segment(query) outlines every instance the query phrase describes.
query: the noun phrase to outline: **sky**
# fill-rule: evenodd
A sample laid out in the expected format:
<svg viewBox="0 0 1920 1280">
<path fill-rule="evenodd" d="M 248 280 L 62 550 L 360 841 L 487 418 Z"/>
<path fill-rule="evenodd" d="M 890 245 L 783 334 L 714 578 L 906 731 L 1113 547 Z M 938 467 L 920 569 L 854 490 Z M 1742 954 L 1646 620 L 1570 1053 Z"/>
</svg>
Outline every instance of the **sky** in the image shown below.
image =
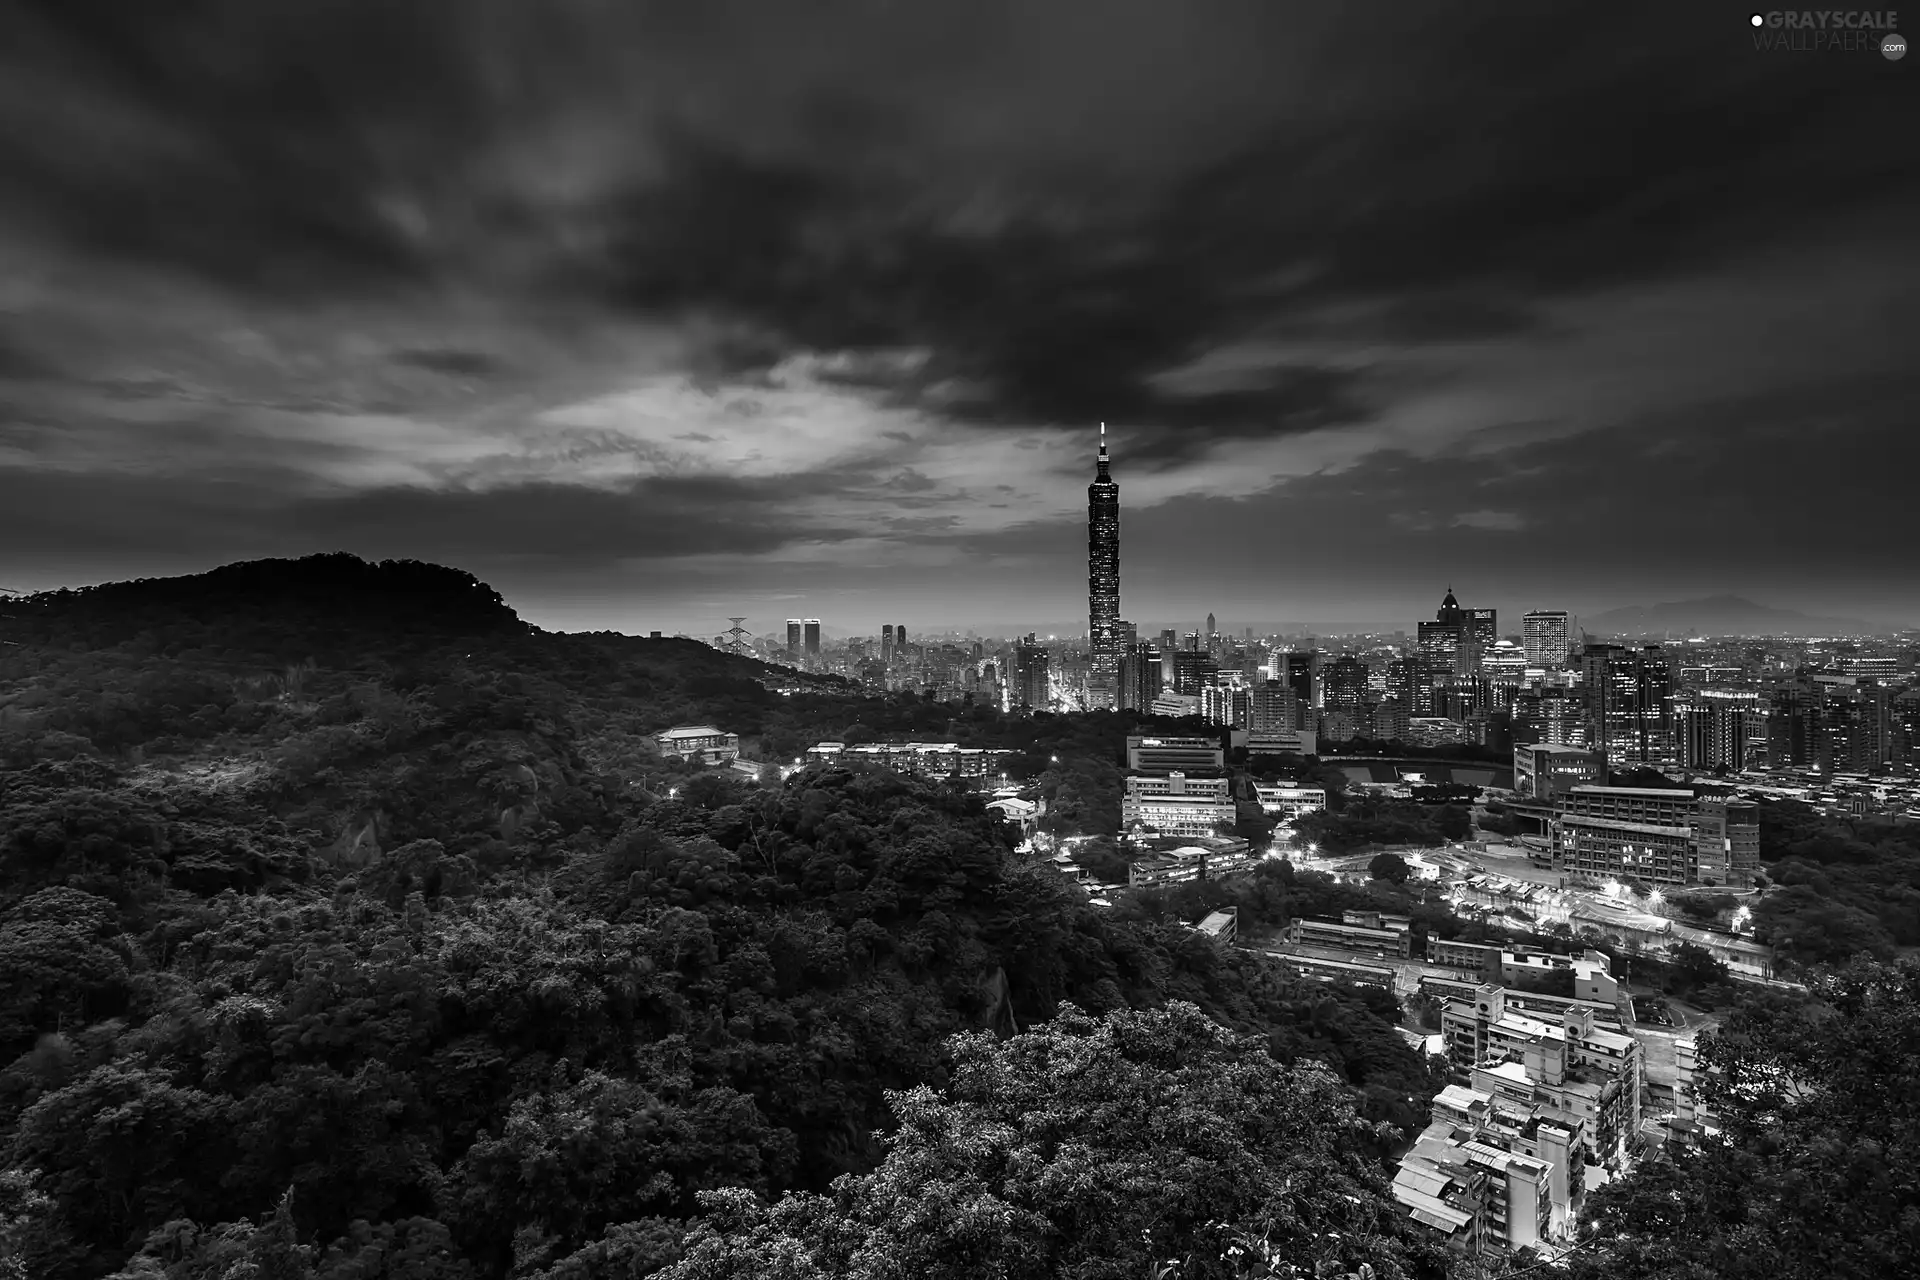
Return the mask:
<svg viewBox="0 0 1920 1280">
<path fill-rule="evenodd" d="M 1563 7 L 1461 0 L 1361 7 L 1268 0 L 703 0 L 695 5 L 622 0 L 204 0 L 156 9 L 112 0 L 0 0 L 0 585 L 21 590 L 198 571 L 235 560 L 331 551 L 449 563 L 482 576 L 541 627 L 717 634 L 735 614 L 762 635 L 803 614 L 836 631 L 1014 625 L 1085 617 L 1085 491 L 1104 420 L 1122 496 L 1122 615 L 1150 625 L 1334 619 L 1412 627 L 1452 586 L 1465 604 L 1584 611 L 1727 593 L 1810 612 L 1920 623 L 1915 484 L 1920 401 L 1920 64 L 1865 49 L 1756 49 L 1747 9 L 1712 2 Z"/>
</svg>

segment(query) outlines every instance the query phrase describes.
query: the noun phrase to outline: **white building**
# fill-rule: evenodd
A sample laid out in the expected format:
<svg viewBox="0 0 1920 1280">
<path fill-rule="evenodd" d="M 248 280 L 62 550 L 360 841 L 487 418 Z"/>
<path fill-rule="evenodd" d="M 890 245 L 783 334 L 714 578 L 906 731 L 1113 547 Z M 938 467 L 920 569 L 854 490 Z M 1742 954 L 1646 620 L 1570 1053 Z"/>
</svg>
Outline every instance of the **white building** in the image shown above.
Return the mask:
<svg viewBox="0 0 1920 1280">
<path fill-rule="evenodd" d="M 1290 821 L 1307 813 L 1326 809 L 1327 796 L 1325 789 L 1320 787 L 1304 787 L 1279 784 L 1256 783 L 1254 788 L 1264 814 L 1280 822 Z"/>
<path fill-rule="evenodd" d="M 655 742 L 663 754 L 675 755 L 687 760 L 708 765 L 722 764 L 737 760 L 739 753 L 738 736 L 710 726 L 677 726 L 655 736 Z"/>
<path fill-rule="evenodd" d="M 1123 830 L 1131 830 L 1136 824 L 1150 832 L 1180 836 L 1205 836 L 1219 833 L 1223 824 L 1230 828 L 1236 820 L 1236 805 L 1230 793 L 1231 780 L 1227 777 L 1190 777 L 1178 770 L 1161 777 L 1133 775 L 1126 778 L 1126 793 L 1122 800 L 1121 823 Z"/>
</svg>

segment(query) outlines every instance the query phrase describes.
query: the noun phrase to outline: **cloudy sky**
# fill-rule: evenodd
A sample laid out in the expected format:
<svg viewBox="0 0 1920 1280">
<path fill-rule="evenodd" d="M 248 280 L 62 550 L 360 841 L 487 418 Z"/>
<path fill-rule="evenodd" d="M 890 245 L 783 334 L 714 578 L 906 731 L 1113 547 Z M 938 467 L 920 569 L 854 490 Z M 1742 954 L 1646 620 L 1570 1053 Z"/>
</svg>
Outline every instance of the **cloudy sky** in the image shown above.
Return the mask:
<svg viewBox="0 0 1920 1280">
<path fill-rule="evenodd" d="M 1398 620 L 1428 615 L 1449 583 L 1466 603 L 1583 610 L 1734 591 L 1773 605 L 1920 622 L 1920 358 L 1920 63 L 1859 51 L 1756 51 L 1746 9 L 1718 3 L 1326 5 L 1267 0 L 558 0 L 205 0 L 153 8 L 117 0 L 0 0 L 0 585 L 29 590 L 326 550 L 449 562 L 482 575 L 542 626 L 719 631 L 734 613 L 762 632 L 801 612 L 841 629 L 1058 620 L 1085 614 L 1085 502 L 1097 422 L 1109 422 L 1123 501 L 1123 614 L 1145 621 Z"/>
</svg>

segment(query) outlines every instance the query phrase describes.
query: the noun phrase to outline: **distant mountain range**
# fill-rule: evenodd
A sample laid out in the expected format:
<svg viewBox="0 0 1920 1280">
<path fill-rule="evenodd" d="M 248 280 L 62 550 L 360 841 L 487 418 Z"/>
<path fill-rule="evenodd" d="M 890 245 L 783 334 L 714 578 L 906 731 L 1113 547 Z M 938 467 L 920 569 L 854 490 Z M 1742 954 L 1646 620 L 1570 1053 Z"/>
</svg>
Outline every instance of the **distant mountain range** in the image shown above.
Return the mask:
<svg viewBox="0 0 1920 1280">
<path fill-rule="evenodd" d="M 1792 610 L 1769 607 L 1731 594 L 1706 598 L 1616 609 L 1578 619 L 1583 630 L 1595 636 L 1704 635 L 1774 635 L 1791 636 L 1884 634 L 1903 629 L 1893 624 L 1872 622 L 1856 618 L 1819 617 Z"/>
</svg>

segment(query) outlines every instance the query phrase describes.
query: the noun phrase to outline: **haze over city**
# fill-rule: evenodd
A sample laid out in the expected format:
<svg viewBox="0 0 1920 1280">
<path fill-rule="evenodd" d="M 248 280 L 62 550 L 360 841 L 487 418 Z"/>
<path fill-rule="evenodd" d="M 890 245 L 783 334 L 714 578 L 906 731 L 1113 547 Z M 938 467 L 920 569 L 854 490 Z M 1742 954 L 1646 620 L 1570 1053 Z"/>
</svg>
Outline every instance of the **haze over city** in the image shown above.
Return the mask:
<svg viewBox="0 0 1920 1280">
<path fill-rule="evenodd" d="M 1080 612 L 1084 503 L 1096 422 L 1108 421 L 1124 500 L 1123 612 L 1138 618 L 1411 625 L 1448 587 L 1499 609 L 1600 609 L 1732 592 L 1778 608 L 1916 623 L 1910 436 L 1920 402 L 1916 172 L 1890 126 L 1913 101 L 1904 63 L 1756 51 L 1742 10 L 1620 4 L 1580 39 L 1529 6 L 1440 3 L 1391 14 L 1287 3 L 885 3 L 524 6 L 481 0 L 451 10 L 390 1 L 320 6 L 213 4 L 159 27 L 122 5 L 16 4 L 0 54 L 0 582 L 22 591 L 332 550 L 451 563 L 485 578 L 543 627 L 716 632 L 735 614 L 763 633 L 802 613 L 839 631 L 1059 622 Z"/>
</svg>

